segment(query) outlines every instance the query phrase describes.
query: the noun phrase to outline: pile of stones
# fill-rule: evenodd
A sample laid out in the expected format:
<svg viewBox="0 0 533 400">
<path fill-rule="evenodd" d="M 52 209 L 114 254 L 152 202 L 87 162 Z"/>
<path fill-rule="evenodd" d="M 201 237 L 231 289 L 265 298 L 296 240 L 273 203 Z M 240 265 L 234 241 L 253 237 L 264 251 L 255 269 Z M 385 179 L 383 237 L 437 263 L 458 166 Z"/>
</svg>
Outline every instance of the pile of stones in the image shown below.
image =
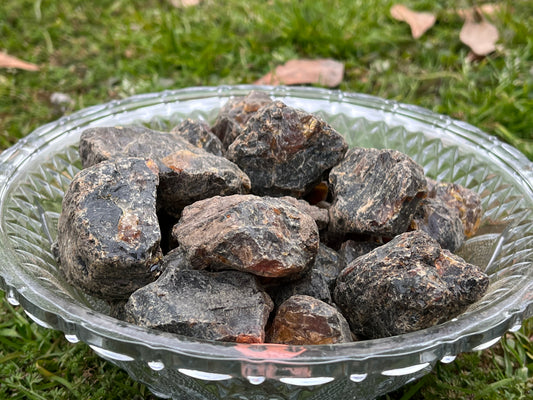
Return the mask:
<svg viewBox="0 0 533 400">
<path fill-rule="evenodd" d="M 411 157 L 394 150 L 349 148 L 342 135 L 318 117 L 271 99 L 265 93 L 252 91 L 249 95 L 228 100 L 212 126 L 201 120 L 185 120 L 169 132 L 159 132 L 140 126 L 95 127 L 82 132 L 79 148 L 83 169 L 75 176 L 64 197 L 54 252 L 68 281 L 92 295 L 109 301 L 116 317 L 138 325 L 202 339 L 248 343 L 327 344 L 392 336 L 425 328 L 453 318 L 482 297 L 490 282 L 484 272 L 453 254 L 478 228 L 482 216 L 479 195 L 459 185 L 431 180 Z"/>
</svg>

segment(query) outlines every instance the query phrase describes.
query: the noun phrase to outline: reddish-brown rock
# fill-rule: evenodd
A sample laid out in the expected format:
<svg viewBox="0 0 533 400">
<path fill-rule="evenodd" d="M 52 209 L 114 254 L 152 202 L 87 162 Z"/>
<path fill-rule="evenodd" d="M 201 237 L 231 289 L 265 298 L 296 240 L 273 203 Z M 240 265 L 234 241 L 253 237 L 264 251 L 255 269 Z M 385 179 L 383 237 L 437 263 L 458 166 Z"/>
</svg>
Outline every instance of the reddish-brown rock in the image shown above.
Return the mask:
<svg viewBox="0 0 533 400">
<path fill-rule="evenodd" d="M 297 209 L 289 203 L 278 198 L 260 197 L 252 195 L 233 195 L 224 197 L 217 196 L 194 203 L 184 209 L 180 220 L 173 228 L 172 235 L 184 250 L 188 259 L 195 268 L 205 268 L 217 270 L 226 269 L 235 269 L 267 277 L 282 277 L 301 274 L 313 265 L 318 249 L 319 240 L 317 227 L 313 218 Z"/>
<path fill-rule="evenodd" d="M 336 308 L 328 304 L 309 296 L 303 295 L 295 295 L 286 300 L 278 309 L 274 318 L 268 337 L 268 341 L 274 343 L 294 345 L 318 345 L 325 344 L 344 343 L 352 341 L 350 329 L 346 320 Z"/>
</svg>

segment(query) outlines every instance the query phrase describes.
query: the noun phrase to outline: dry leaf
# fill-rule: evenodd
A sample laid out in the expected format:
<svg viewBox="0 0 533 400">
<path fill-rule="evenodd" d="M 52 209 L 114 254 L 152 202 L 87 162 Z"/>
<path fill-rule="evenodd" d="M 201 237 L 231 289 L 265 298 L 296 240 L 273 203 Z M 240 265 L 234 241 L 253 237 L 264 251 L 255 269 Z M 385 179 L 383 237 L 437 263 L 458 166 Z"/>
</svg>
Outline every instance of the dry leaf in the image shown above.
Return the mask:
<svg viewBox="0 0 533 400">
<path fill-rule="evenodd" d="M 201 0 L 169 0 L 172 6 L 179 8 L 185 7 L 194 6 L 199 4 Z"/>
<path fill-rule="evenodd" d="M 275 71 L 268 73 L 254 83 L 256 84 L 278 85 L 309 84 L 317 83 L 329 87 L 337 87 L 342 81 L 344 73 L 344 64 L 340 62 L 329 59 L 305 60 L 297 60 L 289 60 L 286 64 L 276 67 Z"/>
<path fill-rule="evenodd" d="M 464 19 L 475 19 L 476 11 L 484 15 L 490 16 L 495 14 L 502 9 L 502 4 L 487 3 L 474 8 L 462 9 L 457 9 L 457 14 Z"/>
<path fill-rule="evenodd" d="M 482 17 L 480 21 L 476 22 L 474 18 L 467 18 L 460 32 L 460 40 L 465 44 L 470 47 L 473 53 L 479 56 L 484 56 L 496 50 L 496 43 L 499 38 L 499 34 L 497 28 Z"/>
<path fill-rule="evenodd" d="M 35 71 L 39 70 L 39 66 L 19 59 L 15 57 L 11 56 L 4 52 L 0 52 L 0 68 L 15 68 L 30 71 Z"/>
<path fill-rule="evenodd" d="M 411 10 L 405 6 L 400 4 L 396 4 L 390 8 L 390 14 L 394 19 L 408 23 L 411 29 L 412 37 L 417 40 L 420 37 L 429 29 L 435 24 L 437 18 L 433 14 L 425 12 L 416 12 Z"/>
</svg>

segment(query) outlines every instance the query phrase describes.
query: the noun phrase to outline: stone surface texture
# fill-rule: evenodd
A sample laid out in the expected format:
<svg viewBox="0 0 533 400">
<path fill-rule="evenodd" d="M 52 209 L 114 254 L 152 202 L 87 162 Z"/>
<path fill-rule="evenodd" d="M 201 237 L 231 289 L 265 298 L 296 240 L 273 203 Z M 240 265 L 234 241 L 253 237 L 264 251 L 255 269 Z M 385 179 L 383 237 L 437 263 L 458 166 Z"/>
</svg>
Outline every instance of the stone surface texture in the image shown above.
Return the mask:
<svg viewBox="0 0 533 400">
<path fill-rule="evenodd" d="M 281 196 L 286 195 L 301 197 L 322 181 L 323 174 L 341 161 L 348 147 L 343 137 L 325 122 L 311 114 L 290 107 L 279 101 L 275 101 L 260 109 L 248 122 L 242 132 L 228 148 L 226 156 L 238 165 L 250 178 L 252 186 L 252 193 L 259 195 Z"/>
<path fill-rule="evenodd" d="M 406 155 L 395 150 L 388 150 L 353 148 L 348 151 L 344 160 L 330 171 L 329 179 L 334 198 L 333 203 L 329 209 L 330 221 L 329 230 L 338 234 L 354 233 L 359 234 L 371 234 L 392 237 L 407 230 L 419 201 L 426 196 L 427 187 L 423 169 Z"/>
<path fill-rule="evenodd" d="M 453 252 L 457 250 L 462 246 L 465 237 L 464 226 L 458 211 L 455 207 L 450 207 L 445 201 L 440 198 L 426 198 L 421 201 L 413 217 L 411 224 L 411 229 L 418 229 L 422 230 L 438 241 L 441 247 L 445 248 Z"/>
<path fill-rule="evenodd" d="M 260 289 L 252 275 L 236 271 L 213 272 L 174 268 L 167 268 L 158 280 L 141 288 L 132 294 L 125 306 L 126 320 L 140 326 L 202 339 L 244 343 L 263 343 L 265 339 L 265 328 L 269 315 L 273 308 L 272 302 L 266 293 Z"/>
<path fill-rule="evenodd" d="M 197 147 L 201 148 L 212 154 L 223 157 L 222 144 L 218 137 L 212 132 L 209 125 L 206 121 L 198 120 L 186 119 L 171 130 L 171 133 L 178 135 L 186 139 L 190 143 Z"/>
<path fill-rule="evenodd" d="M 74 178 L 65 194 L 58 226 L 58 244 L 60 267 L 70 282 L 96 296 L 107 300 L 118 300 L 127 298 L 133 291 L 155 279 L 151 267 L 159 262 L 162 256 L 160 246 L 161 235 L 156 214 L 156 188 L 158 181 L 157 167 L 153 161 L 136 158 L 119 158 L 109 161 L 105 161 L 79 172 Z"/>
<path fill-rule="evenodd" d="M 453 255 L 447 250 L 443 250 L 436 241 L 423 231 L 413 231 L 399 235 L 391 241 L 356 259 L 341 272 L 338 278 L 334 293 L 334 300 L 350 324 L 352 331 L 356 336 L 371 339 L 397 335 L 422 329 L 449 320 L 465 310 L 468 305 L 480 299 L 488 287 L 488 277 L 476 267 Z"/>
<path fill-rule="evenodd" d="M 235 269 L 266 277 L 283 277 L 300 274 L 310 268 L 317 254 L 319 242 L 318 229 L 312 217 L 300 211 L 289 203 L 278 198 L 262 197 L 251 195 L 234 195 L 224 197 L 218 196 L 197 202 L 185 208 L 180 220 L 173 228 L 172 235 L 184 250 L 188 259 L 195 268 L 219 270 L 224 269 Z"/>
<path fill-rule="evenodd" d="M 275 316 L 268 336 L 269 342 L 282 344 L 295 345 L 318 345 L 325 344 L 344 343 L 352 341 L 350 329 L 346 320 L 336 308 L 328 304 L 309 296 L 301 295 L 295 295 L 286 300 L 278 309 Z"/>
<path fill-rule="evenodd" d="M 452 183 L 440 182 L 428 179 L 428 197 L 438 198 L 444 201 L 451 208 L 456 208 L 463 223 L 465 236 L 470 238 L 476 233 L 480 226 L 482 213 L 481 200 L 480 196 L 476 192 L 461 185 Z"/>
<path fill-rule="evenodd" d="M 248 95 L 234 98 L 229 100 L 221 109 L 213 126 L 212 130 L 221 141 L 224 149 L 227 149 L 236 138 L 241 134 L 243 129 L 250 118 L 263 106 L 272 102 L 271 98 L 266 93 L 259 91 L 251 91 Z"/>
</svg>

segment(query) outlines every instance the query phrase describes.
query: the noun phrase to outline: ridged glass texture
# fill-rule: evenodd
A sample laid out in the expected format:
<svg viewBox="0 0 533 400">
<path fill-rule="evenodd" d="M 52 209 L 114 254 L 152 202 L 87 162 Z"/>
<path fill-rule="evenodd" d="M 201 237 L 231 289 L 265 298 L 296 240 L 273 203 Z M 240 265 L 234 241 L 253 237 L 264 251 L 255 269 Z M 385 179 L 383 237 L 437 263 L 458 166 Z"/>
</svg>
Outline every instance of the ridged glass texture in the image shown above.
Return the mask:
<svg viewBox="0 0 533 400">
<path fill-rule="evenodd" d="M 162 397 L 201 399 L 291 399 L 374 398 L 427 373 L 440 360 L 448 362 L 461 352 L 481 349 L 492 344 L 507 331 L 517 329 L 524 319 L 533 315 L 533 166 L 521 153 L 469 125 L 423 109 L 364 95 L 312 88 L 235 86 L 231 87 L 202 87 L 142 95 L 86 109 L 40 128 L 0 155 L 0 285 L 12 304 L 20 303 L 31 318 L 41 325 L 63 331 L 71 342 L 84 341 L 100 355 L 123 368 L 134 378 L 148 385 L 153 392 Z M 481 194 L 484 213 L 480 234 L 468 241 L 460 252 L 467 260 L 483 267 L 490 275 L 490 286 L 487 294 L 459 317 L 435 327 L 400 336 L 340 345 L 318 346 L 248 345 L 207 342 L 136 327 L 109 317 L 107 304 L 85 294 L 68 284 L 58 270 L 51 252 L 64 191 L 80 167 L 77 146 L 80 133 L 88 127 L 124 124 L 140 124 L 166 131 L 186 117 L 204 119 L 212 123 L 221 106 L 231 97 L 248 93 L 252 89 L 260 89 L 290 105 L 318 114 L 343 134 L 352 146 L 395 148 L 408 154 L 423 166 L 428 176 L 441 180 L 457 182 Z"/>
</svg>

